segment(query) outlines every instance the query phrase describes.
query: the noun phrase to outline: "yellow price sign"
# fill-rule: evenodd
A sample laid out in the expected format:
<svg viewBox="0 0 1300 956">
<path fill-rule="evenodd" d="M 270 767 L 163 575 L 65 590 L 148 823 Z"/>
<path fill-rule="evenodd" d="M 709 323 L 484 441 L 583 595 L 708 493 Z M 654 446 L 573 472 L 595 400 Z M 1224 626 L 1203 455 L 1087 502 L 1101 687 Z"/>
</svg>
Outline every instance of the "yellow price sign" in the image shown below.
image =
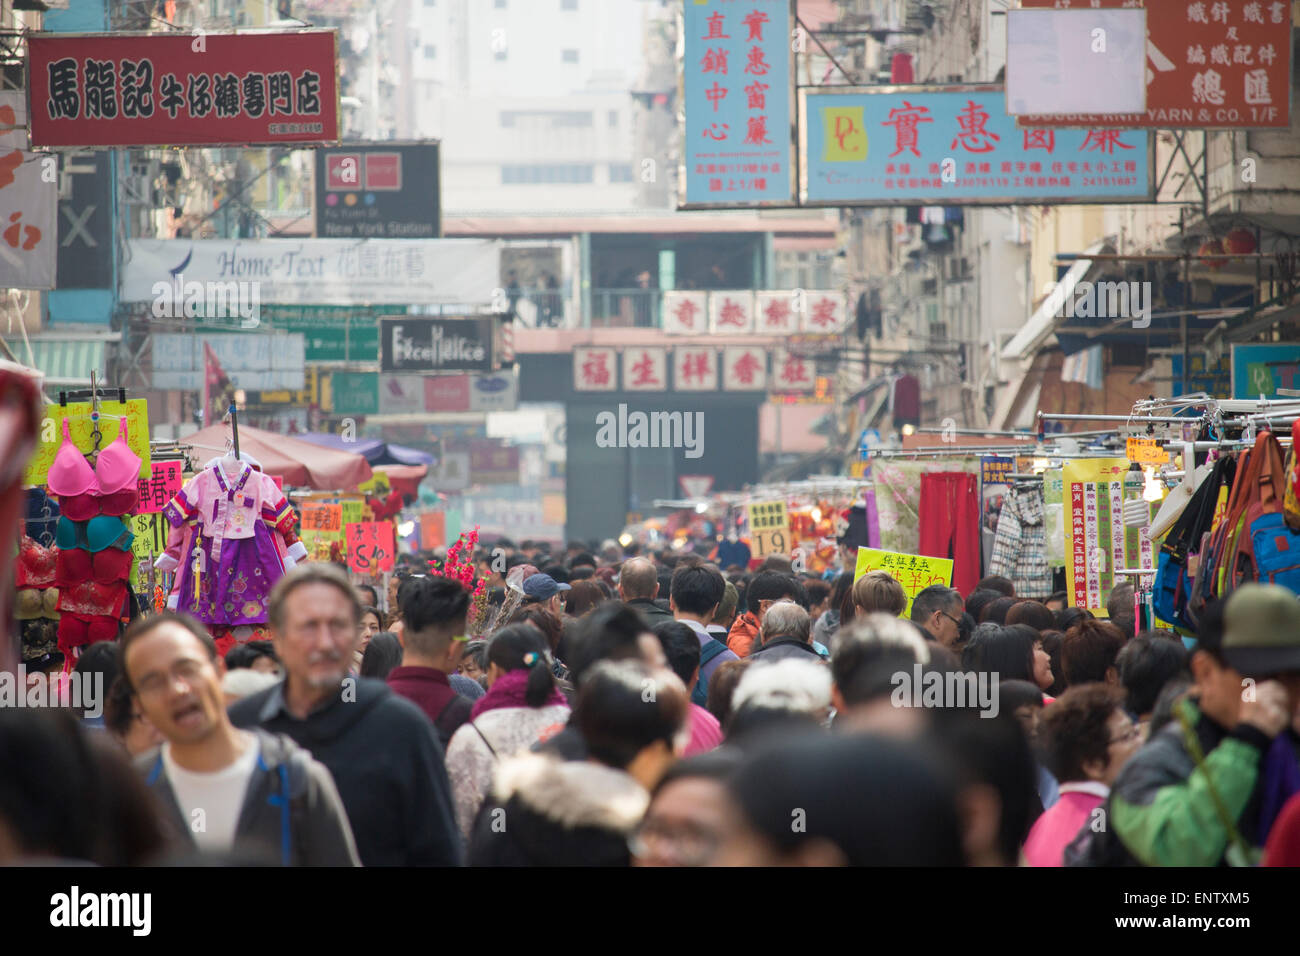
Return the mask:
<svg viewBox="0 0 1300 956">
<path fill-rule="evenodd" d="M 1127 441 L 1127 460 L 1141 464 L 1164 465 L 1169 461 L 1169 453 L 1158 442 L 1153 439 L 1129 437 Z"/>
<path fill-rule="evenodd" d="M 66 417 L 72 441 L 84 455 L 94 450 L 92 411 L 90 402 L 70 402 L 65 406 L 54 404 L 46 406 L 38 435 L 39 443 L 28 462 L 23 479 L 26 485 L 45 485 L 50 466 L 63 440 L 62 426 Z M 124 404 L 114 401 L 98 402 L 100 439 L 98 449 L 103 450 L 118 437 L 121 418 L 126 417 L 128 425 L 128 446 L 141 460 L 139 478 L 150 479 L 152 475 L 149 440 L 150 436 L 146 399 L 131 399 Z"/>
<path fill-rule="evenodd" d="M 792 549 L 785 501 L 756 502 L 748 505 L 748 517 L 751 542 L 751 550 L 754 557 L 764 557 L 771 554 L 788 554 Z"/>
</svg>

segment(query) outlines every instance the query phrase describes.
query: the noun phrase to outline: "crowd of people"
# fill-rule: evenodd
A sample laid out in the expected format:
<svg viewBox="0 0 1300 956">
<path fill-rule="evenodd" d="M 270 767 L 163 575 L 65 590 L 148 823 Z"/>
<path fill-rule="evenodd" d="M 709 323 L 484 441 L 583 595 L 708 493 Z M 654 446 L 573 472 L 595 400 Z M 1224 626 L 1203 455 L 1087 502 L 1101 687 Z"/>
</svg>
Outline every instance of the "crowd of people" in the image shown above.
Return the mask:
<svg viewBox="0 0 1300 956">
<path fill-rule="evenodd" d="M 786 865 L 1059 866 L 1300 864 L 1300 602 L 1277 586 L 1246 584 L 1204 614 L 1194 641 L 1165 630 L 1136 632 L 1132 587 L 1115 587 L 1104 618 L 1067 605 L 1066 595 L 1021 600 L 1007 578 L 985 577 L 969 595 L 939 584 L 909 595 L 885 572 L 804 574 L 776 555 L 754 569 L 717 566 L 709 549 L 649 551 L 574 543 L 563 549 L 500 540 L 474 557 L 496 616 L 490 633 L 471 634 L 472 591 L 427 565 L 431 554 L 406 556 L 387 590 L 354 581 L 336 564 L 300 564 L 275 586 L 268 609 L 271 640 L 236 645 L 223 657 L 198 621 L 167 611 L 137 620 L 117 642 L 92 646 L 76 667 L 102 673 L 108 692 L 102 719 L 60 710 L 0 710 L 0 806 L 0 862 L 77 861 L 119 866 L 181 861 L 304 865 L 643 866 Z"/>
</svg>

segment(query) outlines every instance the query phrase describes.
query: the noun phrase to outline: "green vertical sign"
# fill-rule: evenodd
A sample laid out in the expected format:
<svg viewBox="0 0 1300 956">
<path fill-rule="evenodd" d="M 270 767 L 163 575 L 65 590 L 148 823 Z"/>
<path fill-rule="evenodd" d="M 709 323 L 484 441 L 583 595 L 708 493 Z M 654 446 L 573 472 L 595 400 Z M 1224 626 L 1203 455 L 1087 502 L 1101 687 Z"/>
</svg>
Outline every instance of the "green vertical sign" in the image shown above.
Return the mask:
<svg viewBox="0 0 1300 956">
<path fill-rule="evenodd" d="M 379 390 L 378 373 L 364 373 L 335 371 L 331 374 L 333 409 L 335 415 L 370 415 L 379 413 Z"/>
</svg>

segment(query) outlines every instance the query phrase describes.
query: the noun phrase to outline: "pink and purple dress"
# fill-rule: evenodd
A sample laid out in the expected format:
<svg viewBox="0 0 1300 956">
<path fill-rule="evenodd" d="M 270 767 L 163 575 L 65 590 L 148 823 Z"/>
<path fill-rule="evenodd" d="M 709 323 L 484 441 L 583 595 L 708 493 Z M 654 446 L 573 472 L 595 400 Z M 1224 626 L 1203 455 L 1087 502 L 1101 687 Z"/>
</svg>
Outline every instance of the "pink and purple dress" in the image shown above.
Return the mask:
<svg viewBox="0 0 1300 956">
<path fill-rule="evenodd" d="M 193 522 L 195 531 L 189 552 L 181 555 L 178 610 L 190 613 L 207 625 L 230 626 L 266 623 L 269 592 L 286 570 L 273 535 L 291 533 L 296 519 L 287 501 L 270 477 L 243 463 L 237 476 L 226 476 L 219 461 L 190 480 L 163 510 L 164 515 L 175 528 Z M 195 549 L 199 550 L 199 582 L 197 600 L 195 590 Z"/>
</svg>

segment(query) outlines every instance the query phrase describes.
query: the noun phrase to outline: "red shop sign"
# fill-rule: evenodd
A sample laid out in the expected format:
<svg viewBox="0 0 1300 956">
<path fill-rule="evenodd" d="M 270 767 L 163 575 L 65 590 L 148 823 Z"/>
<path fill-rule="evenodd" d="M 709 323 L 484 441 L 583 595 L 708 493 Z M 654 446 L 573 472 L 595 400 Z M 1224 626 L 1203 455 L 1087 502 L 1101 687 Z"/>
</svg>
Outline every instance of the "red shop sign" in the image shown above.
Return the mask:
<svg viewBox="0 0 1300 956">
<path fill-rule="evenodd" d="M 331 29 L 210 34 L 29 34 L 28 39 L 31 146 L 70 148 L 153 146 L 203 146 L 336 143 L 338 134 L 337 33 Z"/>
</svg>

